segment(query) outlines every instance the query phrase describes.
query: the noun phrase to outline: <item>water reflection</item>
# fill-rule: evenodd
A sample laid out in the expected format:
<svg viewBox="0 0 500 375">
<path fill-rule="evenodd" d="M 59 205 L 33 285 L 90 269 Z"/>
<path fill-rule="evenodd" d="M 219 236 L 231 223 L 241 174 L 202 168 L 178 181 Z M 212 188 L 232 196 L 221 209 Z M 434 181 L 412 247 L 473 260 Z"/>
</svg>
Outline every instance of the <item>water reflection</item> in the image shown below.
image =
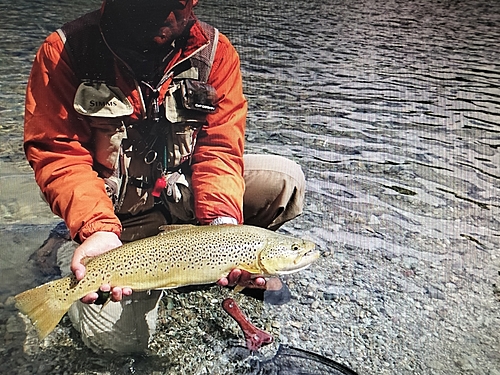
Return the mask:
<svg viewBox="0 0 500 375">
<path fill-rule="evenodd" d="M 250 107 L 247 136 L 247 151 L 287 155 L 303 165 L 308 181 L 307 208 L 302 218 L 284 229 L 298 235 L 307 234 L 320 244 L 325 255 L 321 264 L 289 282 L 297 300 L 292 306 L 264 309 L 262 321 L 274 324 L 283 342 L 328 356 L 365 373 L 461 373 L 472 369 L 486 374 L 498 371 L 500 338 L 498 331 L 500 308 L 493 289 L 500 259 L 500 151 L 500 2 L 479 0 L 357 1 L 230 1 L 202 0 L 197 13 L 227 34 L 240 52 L 246 92 Z M 0 5 L 0 12 L 9 20 L 1 25 L 4 37 L 0 42 L 0 118 L 0 160 L 17 171 L 28 171 L 21 150 L 22 106 L 24 87 L 34 52 L 46 34 L 65 21 L 98 6 L 99 2 L 40 2 L 33 16 L 33 2 L 20 1 Z M 19 199 L 21 214 L 15 209 L 0 223 L 15 231 L 12 225 L 45 224 L 53 218 L 38 211 L 30 216 Z M 66 347 L 60 363 L 70 367 L 75 351 Z M 0 293 L 4 296 L 17 288 L 2 282 Z M 129 359 L 112 364 L 126 373 Z M 12 271 L 22 261 L 13 256 L 9 258 Z M 94 363 L 85 370 L 111 369 Z M 0 247 L 2 261 L 12 247 Z M 5 340 L 8 351 L 21 350 Z M 207 369 L 225 361 L 216 357 Z M 1 170 L 0 189 L 7 188 Z M 32 242 L 21 255 L 26 258 Z M 47 222 L 34 220 L 45 216 Z"/>
</svg>

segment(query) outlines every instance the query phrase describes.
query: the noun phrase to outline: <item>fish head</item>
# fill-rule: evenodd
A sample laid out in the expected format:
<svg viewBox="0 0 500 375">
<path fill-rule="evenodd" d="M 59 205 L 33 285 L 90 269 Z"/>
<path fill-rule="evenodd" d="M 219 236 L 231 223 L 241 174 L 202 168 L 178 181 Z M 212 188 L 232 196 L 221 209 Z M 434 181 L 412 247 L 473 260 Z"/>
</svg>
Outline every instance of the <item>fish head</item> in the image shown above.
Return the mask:
<svg viewBox="0 0 500 375">
<path fill-rule="evenodd" d="M 313 242 L 306 240 L 293 238 L 289 236 L 277 235 L 277 237 L 273 237 L 268 240 L 266 245 L 260 253 L 258 261 L 261 269 L 267 275 L 280 275 L 293 273 L 306 268 L 318 258 L 320 254 Z"/>
</svg>

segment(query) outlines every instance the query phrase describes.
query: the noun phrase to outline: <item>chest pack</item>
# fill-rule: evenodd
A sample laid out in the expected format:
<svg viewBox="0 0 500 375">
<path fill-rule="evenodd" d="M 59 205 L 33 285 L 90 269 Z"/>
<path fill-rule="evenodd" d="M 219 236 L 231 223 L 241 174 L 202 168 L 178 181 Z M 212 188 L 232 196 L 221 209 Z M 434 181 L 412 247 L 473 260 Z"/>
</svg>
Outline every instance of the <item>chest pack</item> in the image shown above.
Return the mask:
<svg viewBox="0 0 500 375">
<path fill-rule="evenodd" d="M 198 131 L 205 122 L 206 115 L 215 111 L 217 106 L 217 95 L 214 88 L 206 84 L 213 64 L 219 36 L 217 29 L 203 22 L 198 22 L 210 43 L 196 52 L 170 72 L 172 76 L 160 109 L 157 98 L 153 98 L 148 113 L 148 119 L 134 123 L 129 119 L 135 110 L 116 80 L 116 59 L 104 41 L 99 26 L 100 11 L 95 11 L 65 25 L 57 31 L 64 43 L 73 71 L 81 82 L 74 96 L 74 108 L 78 115 L 90 124 L 93 134 L 93 143 L 89 146 L 94 158 L 94 168 L 105 181 L 108 194 L 112 200 L 117 214 L 134 215 L 152 208 L 158 197 L 167 205 L 178 203 L 181 199 L 183 190 L 189 189 L 189 177 L 186 170 L 195 147 Z M 156 94 L 159 88 L 148 87 Z"/>
</svg>

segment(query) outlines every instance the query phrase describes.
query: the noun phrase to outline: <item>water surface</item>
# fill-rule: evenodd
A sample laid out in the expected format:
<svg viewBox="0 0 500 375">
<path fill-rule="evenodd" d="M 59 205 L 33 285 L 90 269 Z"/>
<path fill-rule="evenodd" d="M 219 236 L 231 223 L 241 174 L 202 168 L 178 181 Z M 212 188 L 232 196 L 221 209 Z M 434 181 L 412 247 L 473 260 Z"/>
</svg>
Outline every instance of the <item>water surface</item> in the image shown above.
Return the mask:
<svg viewBox="0 0 500 375">
<path fill-rule="evenodd" d="M 280 154 L 301 163 L 308 181 L 305 215 L 284 227 L 285 231 L 315 239 L 325 255 L 317 266 L 289 283 L 298 300 L 289 308 L 267 308 L 264 313 L 280 325 L 280 340 L 343 362 L 362 373 L 499 374 L 500 308 L 495 289 L 500 261 L 500 2 L 483 0 L 351 1 L 231 1 L 201 0 L 197 14 L 229 36 L 240 54 L 246 94 L 249 101 L 247 152 Z M 16 315 L 7 297 L 36 284 L 29 268 L 22 269 L 31 252 L 43 241 L 55 219 L 40 200 L 22 153 L 22 126 L 24 91 L 33 55 L 45 36 L 64 22 L 99 6 L 99 1 L 55 1 L 35 2 L 23 0 L 0 5 L 2 17 L 0 48 L 0 227 L 2 231 L 0 291 L 4 323 Z M 23 347 L 6 328 L 0 331 L 3 353 L 20 353 Z M 59 358 L 60 372 L 75 371 L 75 365 Z M 97 359 L 90 368 L 81 363 L 79 370 L 109 369 L 109 364 L 99 367 Z M 69 347 L 59 357 L 73 358 L 76 352 Z"/>
</svg>

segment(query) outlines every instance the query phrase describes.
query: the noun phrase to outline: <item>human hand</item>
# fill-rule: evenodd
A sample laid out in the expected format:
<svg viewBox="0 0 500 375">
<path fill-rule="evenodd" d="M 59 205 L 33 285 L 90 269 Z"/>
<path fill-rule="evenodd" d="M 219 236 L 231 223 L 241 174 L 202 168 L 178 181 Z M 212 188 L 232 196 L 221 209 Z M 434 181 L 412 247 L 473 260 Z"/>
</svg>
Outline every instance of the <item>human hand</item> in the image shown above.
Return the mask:
<svg viewBox="0 0 500 375">
<path fill-rule="evenodd" d="M 222 278 L 217 281 L 217 284 L 221 286 L 233 286 L 237 285 L 241 287 L 266 289 L 266 280 L 262 277 L 258 277 L 254 278 L 251 273 L 247 271 L 239 269 L 233 269 L 228 276 Z M 212 221 L 211 225 L 232 224 L 236 225 L 238 223 L 236 219 L 229 217 L 219 217 Z"/>
<path fill-rule="evenodd" d="M 88 258 L 97 256 L 122 245 L 122 243 L 117 235 L 112 232 L 96 232 L 87 238 L 74 252 L 71 264 L 71 270 L 74 274 L 77 280 L 79 281 L 85 277 L 86 269 L 82 262 L 84 258 Z M 121 300 L 123 296 L 131 295 L 132 291 L 130 288 L 112 287 L 108 284 L 103 284 L 100 288 L 100 292 L 110 293 L 111 300 L 117 302 Z M 88 294 L 81 299 L 82 303 L 92 304 L 98 299 L 99 295 L 97 291 Z"/>
<path fill-rule="evenodd" d="M 233 269 L 226 278 L 224 277 L 218 280 L 217 284 L 221 286 L 232 286 L 237 285 L 242 287 L 253 288 L 266 289 L 266 281 L 263 277 L 259 277 L 253 278 L 252 274 L 247 271 L 239 269 Z"/>
</svg>

